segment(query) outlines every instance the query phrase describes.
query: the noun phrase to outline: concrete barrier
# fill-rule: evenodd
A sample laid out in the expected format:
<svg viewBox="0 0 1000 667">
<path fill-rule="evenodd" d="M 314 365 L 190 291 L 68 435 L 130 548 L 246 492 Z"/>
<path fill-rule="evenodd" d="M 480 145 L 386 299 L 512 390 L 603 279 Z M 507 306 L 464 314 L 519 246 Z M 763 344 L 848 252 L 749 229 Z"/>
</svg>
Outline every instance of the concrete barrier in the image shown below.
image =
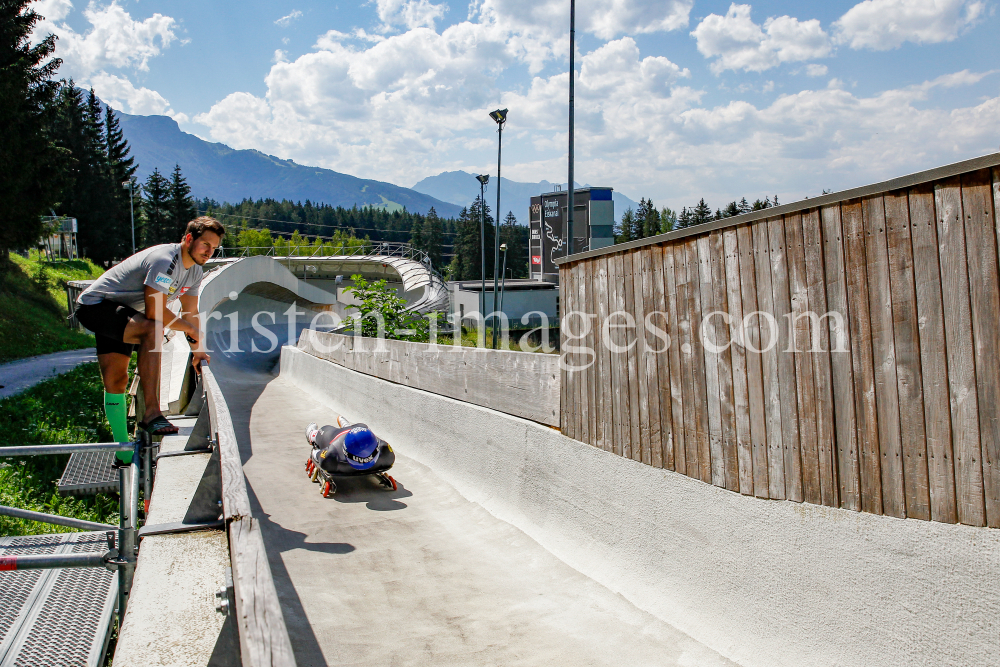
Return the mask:
<svg viewBox="0 0 1000 667">
<path fill-rule="evenodd" d="M 353 420 L 371 424 L 402 453 L 427 465 L 467 497 L 518 528 L 573 567 L 713 649 L 747 667 L 859 665 L 981 665 L 997 663 L 1000 610 L 1000 532 L 965 526 L 896 519 L 819 506 L 741 496 L 667 470 L 654 468 L 575 441 L 546 426 L 346 369 L 289 346 L 281 351 L 281 376 Z"/>
</svg>

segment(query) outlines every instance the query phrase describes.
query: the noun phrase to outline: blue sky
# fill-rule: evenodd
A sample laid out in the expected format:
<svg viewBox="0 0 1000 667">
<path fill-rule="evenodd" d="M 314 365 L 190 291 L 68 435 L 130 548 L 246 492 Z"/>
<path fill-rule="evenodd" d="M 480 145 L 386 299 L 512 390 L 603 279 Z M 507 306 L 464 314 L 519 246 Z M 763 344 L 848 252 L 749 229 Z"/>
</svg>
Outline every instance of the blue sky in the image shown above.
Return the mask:
<svg viewBox="0 0 1000 667">
<path fill-rule="evenodd" d="M 744 4 L 690 0 L 582 0 L 578 3 L 577 181 L 614 187 L 633 198 L 652 197 L 657 204 L 678 208 L 704 198 L 714 209 L 735 198 L 777 194 L 783 202 L 880 180 L 999 150 L 1000 135 L 1000 54 L 996 0 L 876 0 L 812 3 L 774 1 Z M 57 33 L 62 76 L 71 76 L 123 112 L 172 115 L 185 131 L 238 148 L 254 148 L 279 157 L 408 186 L 447 169 L 495 173 L 496 133 L 487 112 L 501 105 L 511 109 L 504 137 L 504 176 L 520 181 L 565 180 L 568 0 L 373 0 L 369 2 L 241 2 L 174 0 L 97 2 L 40 0 L 33 5 L 45 17 L 35 34 Z"/>
</svg>

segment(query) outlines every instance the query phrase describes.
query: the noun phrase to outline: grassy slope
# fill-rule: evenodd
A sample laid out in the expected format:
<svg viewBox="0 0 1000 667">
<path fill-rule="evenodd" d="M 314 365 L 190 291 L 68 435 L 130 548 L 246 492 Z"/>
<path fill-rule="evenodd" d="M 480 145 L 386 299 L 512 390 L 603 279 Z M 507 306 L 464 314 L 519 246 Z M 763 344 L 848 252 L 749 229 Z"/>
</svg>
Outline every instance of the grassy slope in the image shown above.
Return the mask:
<svg viewBox="0 0 1000 667">
<path fill-rule="evenodd" d="M 94 346 L 93 336 L 69 329 L 66 320 L 67 310 L 63 281 L 97 278 L 104 271 L 88 260 L 40 262 L 36 251 L 32 251 L 30 260 L 17 255 L 11 255 L 13 266 L 4 274 L 0 274 L 0 363 L 26 357 L 64 350 L 84 348 Z"/>
<path fill-rule="evenodd" d="M 110 428 L 103 414 L 103 389 L 97 363 L 83 364 L 66 374 L 41 383 L 23 393 L 0 400 L 0 446 L 110 441 Z M 65 467 L 68 455 L 13 459 L 0 459 L 0 504 L 20 508 L 108 523 L 117 524 L 118 502 L 110 496 L 102 495 L 83 498 L 63 497 L 58 494 L 56 484 Z M 73 531 L 73 529 L 0 516 L 0 535 L 18 535 Z"/>
</svg>

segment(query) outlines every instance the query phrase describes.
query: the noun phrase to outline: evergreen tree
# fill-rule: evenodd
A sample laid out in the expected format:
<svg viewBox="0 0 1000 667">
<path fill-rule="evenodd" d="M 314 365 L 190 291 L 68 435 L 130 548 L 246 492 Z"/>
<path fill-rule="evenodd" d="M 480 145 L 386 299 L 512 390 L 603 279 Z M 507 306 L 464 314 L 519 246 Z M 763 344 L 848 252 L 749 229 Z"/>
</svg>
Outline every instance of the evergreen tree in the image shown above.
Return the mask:
<svg viewBox="0 0 1000 667">
<path fill-rule="evenodd" d="M 756 211 L 765 209 L 770 207 L 771 203 L 769 199 L 765 196 L 763 200 L 759 199 L 755 200 L 752 206 L 752 211 Z"/>
<path fill-rule="evenodd" d="M 449 269 L 449 279 L 454 280 L 479 280 L 482 276 L 482 243 L 485 242 L 486 257 L 485 275 L 492 280 L 494 252 L 494 237 L 493 220 L 489 208 L 478 196 L 469 209 L 463 209 L 457 222 L 457 231 L 454 247 L 454 256 Z M 481 239 L 480 227 L 481 223 L 481 212 L 485 209 L 486 214 L 485 231 L 485 239 Z"/>
<path fill-rule="evenodd" d="M 431 260 L 432 266 L 440 268 L 442 265 L 442 248 L 443 224 L 434 207 L 431 207 L 425 217 L 423 233 L 423 240 L 425 249 Z"/>
<path fill-rule="evenodd" d="M 144 185 L 144 192 L 145 196 L 142 203 L 143 216 L 142 243 L 143 247 L 148 247 L 159 244 L 178 241 L 175 237 L 171 216 L 169 192 L 170 183 L 155 167 L 153 172 L 147 179 Z"/>
<path fill-rule="evenodd" d="M 130 148 L 119 126 L 118 118 L 110 107 L 106 107 L 104 118 L 104 135 L 106 144 L 105 151 L 107 157 L 114 210 L 112 225 L 115 230 L 114 238 L 117 242 L 112 250 L 116 257 L 126 257 L 132 253 L 132 213 L 139 203 L 139 189 L 136 184 L 130 189 L 122 186 L 123 183 L 134 182 L 134 175 L 138 167 L 134 163 L 134 158 L 129 156 Z M 129 201 L 134 194 L 136 201 Z"/>
<path fill-rule="evenodd" d="M 636 214 L 637 220 L 638 231 L 640 235 L 639 238 L 644 238 L 656 235 L 659 231 L 660 227 L 659 213 L 655 207 L 651 199 L 648 200 L 644 198 L 641 199 L 639 208 Z"/>
<path fill-rule="evenodd" d="M 507 270 L 508 278 L 527 278 L 529 269 L 527 243 L 528 228 L 517 224 L 516 216 L 509 210 L 501 230 L 501 243 L 507 244 Z"/>
<path fill-rule="evenodd" d="M 615 243 L 624 243 L 635 239 L 634 235 L 636 224 L 635 226 L 636 217 L 635 213 L 630 206 L 622 215 L 621 219 L 614 230 Z"/>
<path fill-rule="evenodd" d="M 659 233 L 666 233 L 671 231 L 677 227 L 677 213 L 669 208 L 667 207 L 663 207 L 660 212 L 660 228 Z"/>
<path fill-rule="evenodd" d="M 423 225 L 414 224 L 412 225 L 409 243 L 415 248 L 421 250 L 426 250 L 423 235 Z"/>
<path fill-rule="evenodd" d="M 173 230 L 170 237 L 160 242 L 179 242 L 182 238 L 188 222 L 197 217 L 197 210 L 190 195 L 191 190 L 182 174 L 180 166 L 175 164 L 175 168 L 172 175 L 167 194 L 169 199 L 169 221 L 168 225 Z"/>
<path fill-rule="evenodd" d="M 678 218 L 678 228 L 685 228 L 689 227 L 693 224 L 692 219 L 693 217 L 691 212 L 686 208 L 688 207 L 683 207 L 681 212 Z"/>
<path fill-rule="evenodd" d="M 721 217 L 726 218 L 738 215 L 740 214 L 740 208 L 736 201 L 732 201 L 723 209 L 721 213 Z"/>
<path fill-rule="evenodd" d="M 712 217 L 711 209 L 706 204 L 703 197 L 696 206 L 692 210 L 692 225 L 704 224 L 710 221 Z"/>
<path fill-rule="evenodd" d="M 27 248 L 36 242 L 43 232 L 39 216 L 46 213 L 58 197 L 65 165 L 65 153 L 59 150 L 50 133 L 52 103 L 58 89 L 52 79 L 61 62 L 58 58 L 49 58 L 54 50 L 55 36 L 49 35 L 34 45 L 32 31 L 40 17 L 26 0 L 8 0 L 0 4 L 0 212 L 0 271 L 5 270 L 9 250 Z"/>
<path fill-rule="evenodd" d="M 752 211 L 753 210 L 751 206 L 747 201 L 745 197 L 743 197 L 737 206 L 738 214 L 744 214 Z"/>
</svg>

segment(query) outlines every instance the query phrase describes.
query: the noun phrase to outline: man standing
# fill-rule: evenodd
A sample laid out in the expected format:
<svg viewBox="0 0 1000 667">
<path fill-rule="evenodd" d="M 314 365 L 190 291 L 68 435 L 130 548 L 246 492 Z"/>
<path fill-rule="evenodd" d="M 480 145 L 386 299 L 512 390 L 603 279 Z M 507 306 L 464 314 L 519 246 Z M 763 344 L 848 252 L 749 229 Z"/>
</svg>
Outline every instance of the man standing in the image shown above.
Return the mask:
<svg viewBox="0 0 1000 667">
<path fill-rule="evenodd" d="M 106 272 L 78 297 L 77 320 L 95 334 L 97 354 L 105 390 L 105 410 L 116 442 L 128 441 L 125 400 L 128 378 L 128 366 L 132 352 L 138 350 L 138 371 L 145 401 L 145 413 L 137 424 L 151 435 L 177 434 L 178 429 L 165 418 L 159 408 L 160 364 L 160 342 L 163 326 L 184 333 L 192 349 L 195 369 L 200 361 L 210 361 L 200 344 L 201 335 L 198 304 L 204 263 L 213 256 L 225 232 L 223 226 L 212 217 L 200 217 L 189 222 L 181 242 L 150 247 L 128 258 Z M 179 298 L 181 307 L 179 317 L 167 308 L 167 304 Z M 118 453 L 122 461 L 131 458 L 130 453 Z"/>
</svg>

